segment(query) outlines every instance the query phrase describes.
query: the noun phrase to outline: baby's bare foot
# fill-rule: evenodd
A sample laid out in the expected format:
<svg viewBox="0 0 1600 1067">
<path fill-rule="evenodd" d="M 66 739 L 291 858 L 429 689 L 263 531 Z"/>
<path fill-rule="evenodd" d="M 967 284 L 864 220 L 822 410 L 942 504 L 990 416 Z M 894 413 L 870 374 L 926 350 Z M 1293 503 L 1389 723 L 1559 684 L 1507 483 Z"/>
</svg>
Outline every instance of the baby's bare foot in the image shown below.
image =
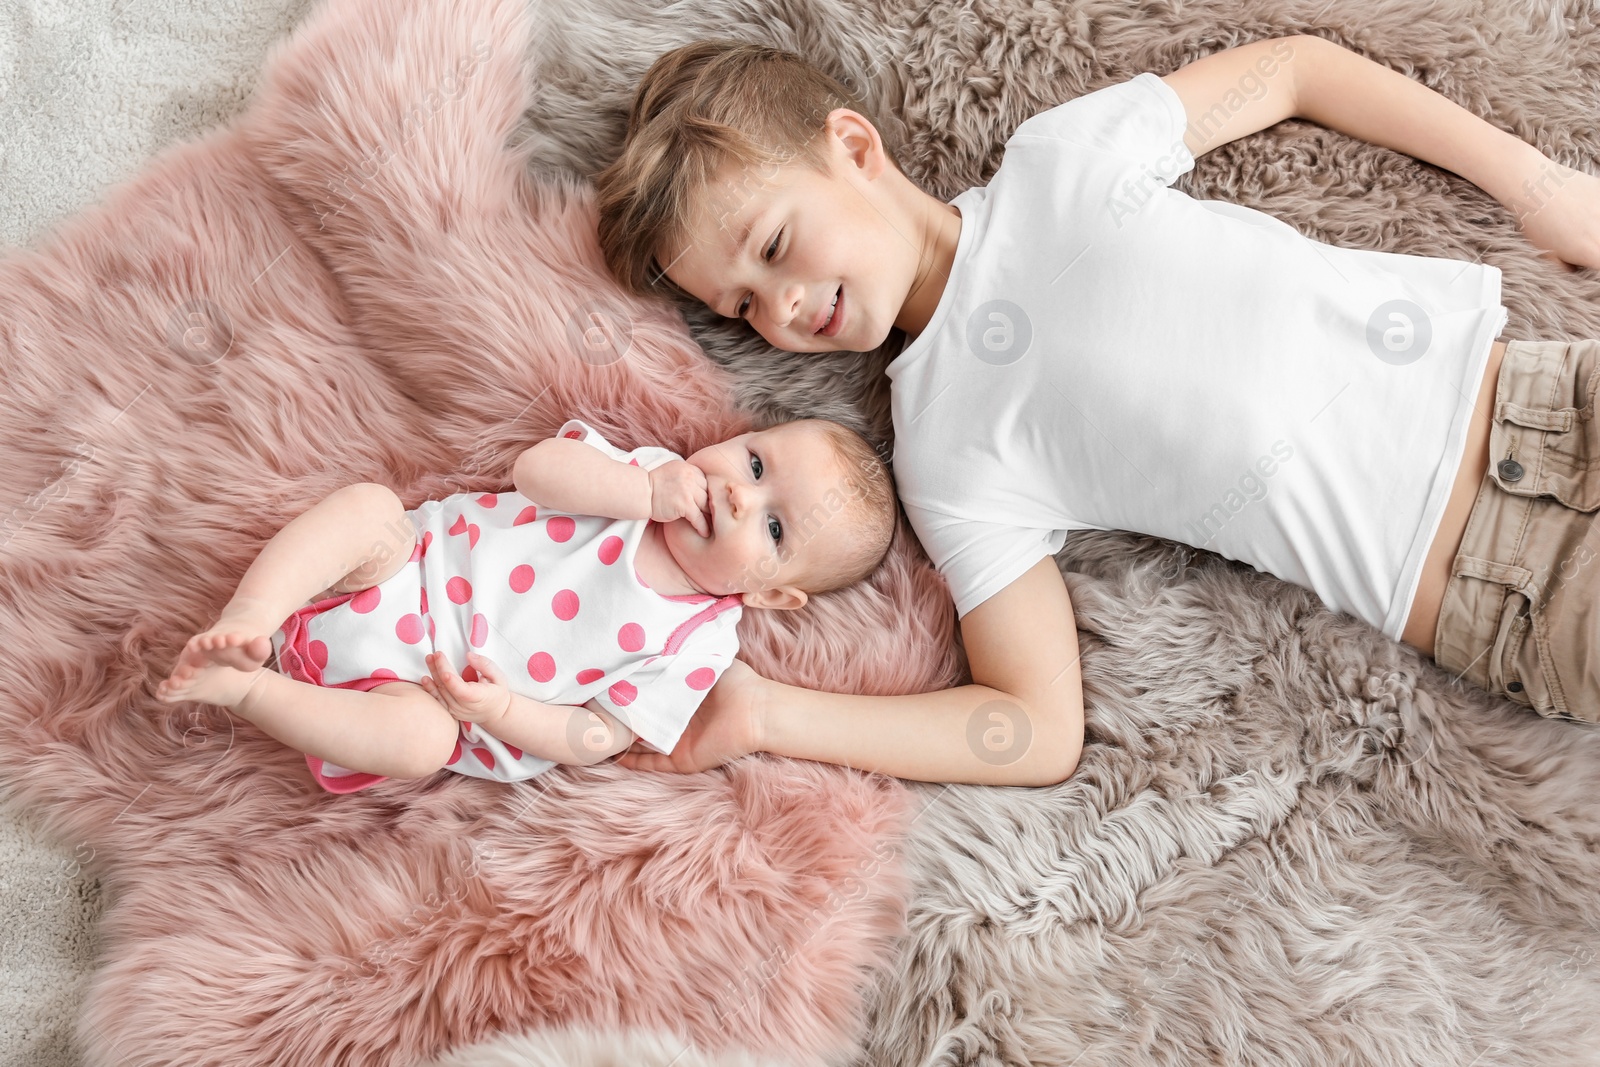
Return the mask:
<svg viewBox="0 0 1600 1067">
<path fill-rule="evenodd" d="M 232 708 L 242 702 L 259 676 L 266 669 L 240 670 L 225 665 L 210 663 L 198 667 L 181 665 L 157 686 L 157 697 L 165 702 L 197 701 Z"/>
<path fill-rule="evenodd" d="M 283 619 L 271 620 L 267 618 L 272 612 L 253 602 L 235 599 L 225 608 L 218 621 L 208 629 L 191 637 L 179 655 L 174 671 L 183 666 L 197 670 L 209 665 L 222 665 L 249 672 L 262 666 L 272 650 L 270 634 L 282 624 Z"/>
</svg>

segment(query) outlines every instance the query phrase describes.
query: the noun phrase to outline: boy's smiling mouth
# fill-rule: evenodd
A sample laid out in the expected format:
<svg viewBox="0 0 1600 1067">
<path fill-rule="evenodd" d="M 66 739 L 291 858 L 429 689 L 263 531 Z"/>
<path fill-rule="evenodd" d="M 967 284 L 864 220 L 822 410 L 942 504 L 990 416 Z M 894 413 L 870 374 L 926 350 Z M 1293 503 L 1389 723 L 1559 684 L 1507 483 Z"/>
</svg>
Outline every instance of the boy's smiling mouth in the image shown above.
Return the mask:
<svg viewBox="0 0 1600 1067">
<path fill-rule="evenodd" d="M 840 322 L 839 313 L 839 306 L 842 302 L 842 282 L 834 294 L 829 307 L 822 309 L 820 321 L 813 331 L 814 335 L 833 336 L 837 331 L 836 324 Z"/>
</svg>

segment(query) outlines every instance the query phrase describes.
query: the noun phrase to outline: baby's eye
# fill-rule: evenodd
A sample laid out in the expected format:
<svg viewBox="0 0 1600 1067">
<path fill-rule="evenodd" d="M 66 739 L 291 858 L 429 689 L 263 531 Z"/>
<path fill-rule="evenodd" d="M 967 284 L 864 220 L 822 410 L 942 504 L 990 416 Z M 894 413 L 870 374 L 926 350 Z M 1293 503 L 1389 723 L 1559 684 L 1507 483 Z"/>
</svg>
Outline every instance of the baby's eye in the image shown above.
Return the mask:
<svg viewBox="0 0 1600 1067">
<path fill-rule="evenodd" d="M 751 466 L 754 476 L 759 480 L 764 469 L 763 465 L 759 457 L 751 453 Z"/>
<path fill-rule="evenodd" d="M 774 517 L 769 517 L 769 532 L 775 542 L 781 543 L 782 535 L 782 528 L 780 522 Z"/>
</svg>

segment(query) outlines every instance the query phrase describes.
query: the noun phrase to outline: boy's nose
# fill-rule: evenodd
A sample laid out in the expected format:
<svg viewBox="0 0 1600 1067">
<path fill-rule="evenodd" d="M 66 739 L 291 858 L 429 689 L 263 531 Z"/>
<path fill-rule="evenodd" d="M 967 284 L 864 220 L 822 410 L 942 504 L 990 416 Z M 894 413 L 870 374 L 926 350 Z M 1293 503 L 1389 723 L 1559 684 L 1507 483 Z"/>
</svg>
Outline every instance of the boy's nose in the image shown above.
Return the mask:
<svg viewBox="0 0 1600 1067">
<path fill-rule="evenodd" d="M 778 310 L 779 326 L 786 328 L 792 325 L 803 327 L 804 323 L 797 322 L 797 318 L 802 314 L 803 306 L 802 294 L 803 290 L 800 286 L 794 285 L 781 288 L 773 305 Z"/>
</svg>

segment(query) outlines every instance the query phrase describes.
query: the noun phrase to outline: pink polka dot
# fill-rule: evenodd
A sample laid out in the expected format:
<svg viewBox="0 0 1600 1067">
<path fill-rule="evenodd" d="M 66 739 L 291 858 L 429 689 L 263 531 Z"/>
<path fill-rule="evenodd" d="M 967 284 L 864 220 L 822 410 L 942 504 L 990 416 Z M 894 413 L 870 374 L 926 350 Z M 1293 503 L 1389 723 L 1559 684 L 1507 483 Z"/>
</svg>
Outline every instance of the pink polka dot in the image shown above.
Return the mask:
<svg viewBox="0 0 1600 1067">
<path fill-rule="evenodd" d="M 451 601 L 457 604 L 464 604 L 471 598 L 472 592 L 470 582 L 464 578 L 457 576 L 449 579 L 446 585 L 447 595 Z"/>
<path fill-rule="evenodd" d="M 630 458 L 628 465 L 639 466 L 637 458 Z"/>
<path fill-rule="evenodd" d="M 424 556 L 430 545 L 433 535 L 431 531 L 425 531 L 422 540 L 422 549 Z"/>
<path fill-rule="evenodd" d="M 498 500 L 498 495 L 493 493 L 485 493 L 478 497 L 476 501 L 481 507 L 488 508 L 493 508 L 497 506 Z"/>
<path fill-rule="evenodd" d="M 407 614 L 397 621 L 395 631 L 398 638 L 408 644 L 417 644 L 422 638 L 422 620 L 418 614 Z"/>
<path fill-rule="evenodd" d="M 557 516 L 550 519 L 547 525 L 547 531 L 552 540 L 561 543 L 568 541 L 573 535 L 575 528 L 575 521 L 567 516 Z"/>
<path fill-rule="evenodd" d="M 575 430 L 570 430 L 563 434 L 563 437 L 569 439 L 582 439 L 582 431 L 574 429 Z"/>
<path fill-rule="evenodd" d="M 478 758 L 485 768 L 493 770 L 496 762 L 493 754 L 486 749 L 474 747 L 472 750 L 474 756 Z"/>
<path fill-rule="evenodd" d="M 476 524 L 469 524 L 467 531 L 469 540 L 469 550 L 475 547 L 479 539 L 481 532 L 480 527 Z"/>
<path fill-rule="evenodd" d="M 522 509 L 512 523 L 513 527 L 535 522 L 537 519 L 538 507 L 531 505 Z"/>
<path fill-rule="evenodd" d="M 451 757 L 447 765 L 453 765 L 459 761 L 462 753 L 462 749 L 460 741 L 458 737 Z"/>
<path fill-rule="evenodd" d="M 579 671 L 576 676 L 576 680 L 579 685 L 587 685 L 602 678 L 605 675 L 603 670 L 590 668 Z"/>
<path fill-rule="evenodd" d="M 420 541 L 414 544 L 413 550 L 408 562 L 416 562 L 423 558 L 424 546 Z"/>
<path fill-rule="evenodd" d="M 520 761 L 523 756 L 523 751 L 516 747 L 507 743 L 503 743 L 508 752 L 511 754 L 513 759 Z"/>
<path fill-rule="evenodd" d="M 371 677 L 376 678 L 381 678 L 387 680 L 398 680 L 398 676 L 396 672 L 387 668 L 378 668 L 371 672 Z"/>
<path fill-rule="evenodd" d="M 644 665 L 648 666 L 651 663 L 655 662 L 660 656 L 653 656 L 645 661 Z"/>
<path fill-rule="evenodd" d="M 557 592 L 552 599 L 552 608 L 556 616 L 564 621 L 570 621 L 579 612 L 579 597 L 572 589 L 564 589 Z"/>
<path fill-rule="evenodd" d="M 520 564 L 512 570 L 509 577 L 510 588 L 517 593 L 524 593 L 531 587 L 535 579 L 535 569 L 529 564 Z"/>
<path fill-rule="evenodd" d="M 436 638 L 435 623 L 430 615 L 427 620 L 427 629 L 430 640 Z"/>
<path fill-rule="evenodd" d="M 469 664 L 461 669 L 461 677 L 463 681 L 470 682 L 480 681 L 480 677 L 475 667 Z"/>
<path fill-rule="evenodd" d="M 312 640 L 309 644 L 309 651 L 311 660 L 320 669 L 325 669 L 328 662 L 328 649 L 325 643 L 319 640 Z"/>
<path fill-rule="evenodd" d="M 428 596 L 425 586 L 421 591 L 420 609 L 422 614 L 428 614 Z"/>
<path fill-rule="evenodd" d="M 634 652 L 639 651 L 644 646 L 645 634 L 643 627 L 636 623 L 631 622 L 626 624 L 618 631 L 618 639 L 619 645 L 624 651 Z"/>
<path fill-rule="evenodd" d="M 546 652 L 539 652 L 532 655 L 529 659 L 527 665 L 528 672 L 534 680 L 542 683 L 550 681 L 555 675 L 556 667 L 552 656 Z"/>
<path fill-rule="evenodd" d="M 627 706 L 637 697 L 637 688 L 625 680 L 620 680 L 609 687 L 608 692 L 613 703 L 620 707 Z"/>
<path fill-rule="evenodd" d="M 447 532 L 452 535 L 459 535 L 465 532 L 468 524 L 464 514 L 460 514 Z"/>
<path fill-rule="evenodd" d="M 687 676 L 686 683 L 692 690 L 707 690 L 713 683 L 716 677 L 715 673 L 711 668 L 702 667 L 693 671 Z"/>
<path fill-rule="evenodd" d="M 599 558 L 603 564 L 610 566 L 620 557 L 624 544 L 620 537 L 613 535 L 604 539 L 599 549 Z"/>
<path fill-rule="evenodd" d="M 378 606 L 381 596 L 380 587 L 374 586 L 357 592 L 349 602 L 352 610 L 362 614 L 369 613 Z"/>
<path fill-rule="evenodd" d="M 472 618 L 469 640 L 474 647 L 482 647 L 487 638 L 488 623 L 485 616 L 480 613 L 475 613 Z"/>
</svg>

